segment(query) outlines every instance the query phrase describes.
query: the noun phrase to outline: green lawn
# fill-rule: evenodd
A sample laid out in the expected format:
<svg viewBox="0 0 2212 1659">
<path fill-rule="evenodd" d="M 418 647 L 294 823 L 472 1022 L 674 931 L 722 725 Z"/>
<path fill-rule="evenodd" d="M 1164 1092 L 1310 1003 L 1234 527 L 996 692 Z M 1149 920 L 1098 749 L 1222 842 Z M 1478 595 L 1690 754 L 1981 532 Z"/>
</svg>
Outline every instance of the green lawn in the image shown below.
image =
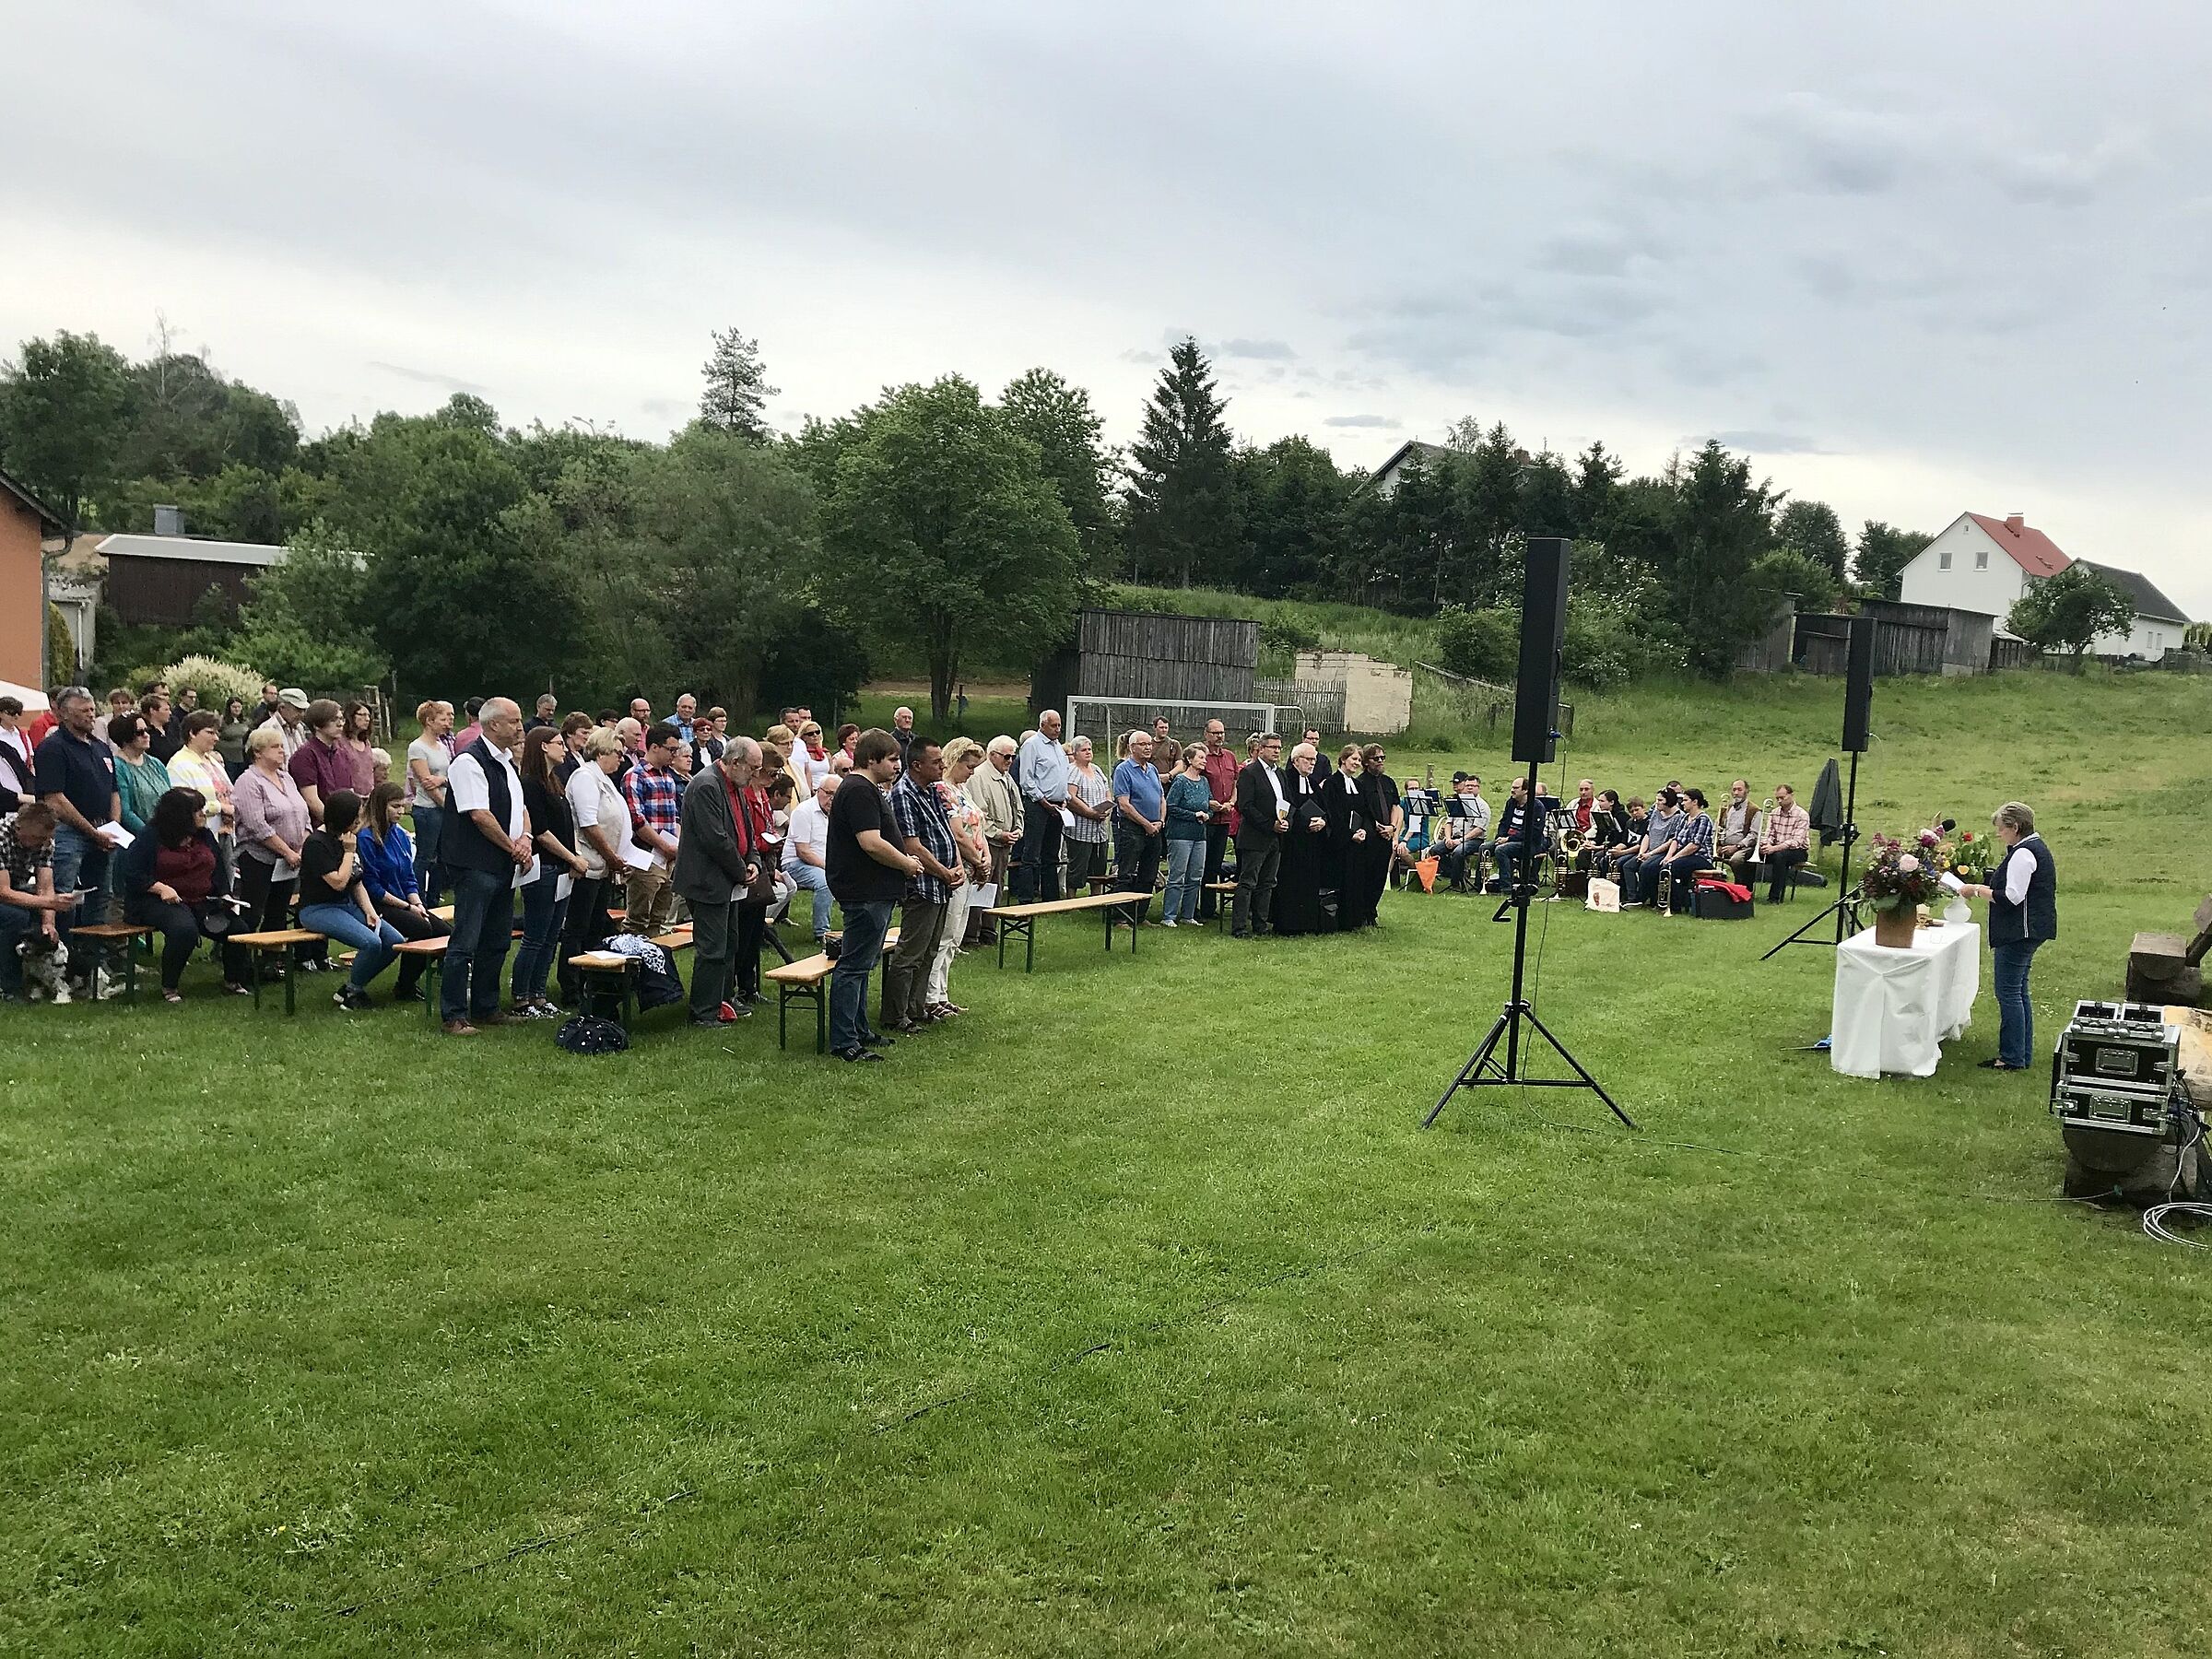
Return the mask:
<svg viewBox="0 0 2212 1659">
<path fill-rule="evenodd" d="M 195 967 L 186 1006 L 18 1010 L 0 1023 L 5 1299 L 0 1340 L 0 1651 L 28 1653 L 2193 1653 L 2212 1649 L 2201 1565 L 2212 1464 L 2205 1259 L 2144 1240 L 2132 1218 L 2054 1201 L 2061 1157 L 2035 1081 L 1974 1070 L 1994 1043 L 1988 992 L 1935 1080 L 1845 1081 L 1800 1048 L 1826 1030 L 1830 959 L 1813 948 L 1756 962 L 1805 904 L 1738 926 L 1545 909 L 1540 1006 L 1643 1124 L 1619 1133 L 1589 1097 L 1488 1095 L 1416 1127 L 1501 999 L 1510 935 L 1479 900 L 1393 896 L 1374 935 L 1269 944 L 1147 932 L 1134 960 L 1073 922 L 1047 928 L 1033 977 L 963 959 L 954 991 L 974 1012 L 865 1069 L 776 1052 L 771 1020 L 724 1037 L 649 1020 L 628 1057 L 571 1060 L 542 1026 L 443 1042 L 411 1011 L 252 1016 Z M 2038 805 L 2061 865 L 2063 937 L 2036 968 L 2042 1041 L 2076 995 L 2112 994 L 2130 931 L 2180 925 L 2212 880 L 2202 808 L 2212 787 L 2212 685 L 2037 677 L 1881 688 L 1861 821 L 1888 830 L 1947 807 L 1971 823 L 2008 795 Z M 1838 687 L 1784 680 L 1728 692 L 1656 692 L 1593 701 L 1563 770 L 1642 789 L 1663 778 L 1810 782 L 1837 723 Z"/>
</svg>

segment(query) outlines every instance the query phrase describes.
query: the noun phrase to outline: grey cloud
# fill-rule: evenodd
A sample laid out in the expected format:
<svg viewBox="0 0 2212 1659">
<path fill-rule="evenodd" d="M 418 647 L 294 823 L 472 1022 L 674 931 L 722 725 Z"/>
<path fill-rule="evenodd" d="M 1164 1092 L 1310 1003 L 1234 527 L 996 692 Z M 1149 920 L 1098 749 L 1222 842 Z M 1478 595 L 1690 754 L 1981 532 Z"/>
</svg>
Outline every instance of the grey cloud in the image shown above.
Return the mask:
<svg viewBox="0 0 2212 1659">
<path fill-rule="evenodd" d="M 1684 449 L 1700 448 L 1709 438 L 1728 449 L 1773 455 L 1825 455 L 1837 453 L 1820 446 L 1814 439 L 1799 434 L 1757 429 L 1733 429 L 1684 437 L 1678 441 Z"/>
<path fill-rule="evenodd" d="M 1164 353 L 1132 347 L 1124 349 L 1116 354 L 1119 361 L 1142 366 L 1158 366 L 1166 362 Z"/>
<path fill-rule="evenodd" d="M 379 360 L 371 360 L 368 367 L 402 379 L 449 392 L 485 397 L 489 395 L 488 388 L 477 383 L 441 373 Z"/>
<path fill-rule="evenodd" d="M 1332 428 L 1357 429 L 1399 429 L 1403 423 L 1395 418 L 1384 416 L 1370 414 L 1327 417 L 1322 424 Z"/>
<path fill-rule="evenodd" d="M 1216 354 L 1226 358 L 1245 359 L 1287 362 L 1295 359 L 1298 354 L 1285 342 L 1273 339 L 1231 338 L 1221 342 L 1213 349 Z"/>
</svg>

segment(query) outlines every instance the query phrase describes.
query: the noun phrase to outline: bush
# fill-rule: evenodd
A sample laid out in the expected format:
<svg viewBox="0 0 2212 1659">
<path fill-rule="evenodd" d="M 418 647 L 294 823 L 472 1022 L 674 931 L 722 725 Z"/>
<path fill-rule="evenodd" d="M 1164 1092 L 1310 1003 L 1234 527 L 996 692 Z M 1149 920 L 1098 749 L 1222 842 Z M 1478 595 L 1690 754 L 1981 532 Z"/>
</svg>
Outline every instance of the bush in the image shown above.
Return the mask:
<svg viewBox="0 0 2212 1659">
<path fill-rule="evenodd" d="M 1288 658 L 1299 652 L 1321 649 L 1323 641 L 1319 629 L 1303 617 L 1288 614 L 1280 614 L 1262 623 L 1259 636 L 1262 651 L 1279 653 Z"/>
<path fill-rule="evenodd" d="M 231 696 L 241 697 L 250 710 L 259 702 L 264 676 L 255 670 L 203 655 L 187 655 L 160 671 L 160 677 L 168 681 L 172 698 L 187 686 L 196 692 L 200 707 L 220 712 Z"/>
<path fill-rule="evenodd" d="M 1516 614 L 1501 609 L 1471 610 L 1458 606 L 1447 606 L 1437 617 L 1436 629 L 1440 665 L 1454 675 L 1498 684 L 1512 682 L 1518 673 L 1519 625 Z"/>
</svg>

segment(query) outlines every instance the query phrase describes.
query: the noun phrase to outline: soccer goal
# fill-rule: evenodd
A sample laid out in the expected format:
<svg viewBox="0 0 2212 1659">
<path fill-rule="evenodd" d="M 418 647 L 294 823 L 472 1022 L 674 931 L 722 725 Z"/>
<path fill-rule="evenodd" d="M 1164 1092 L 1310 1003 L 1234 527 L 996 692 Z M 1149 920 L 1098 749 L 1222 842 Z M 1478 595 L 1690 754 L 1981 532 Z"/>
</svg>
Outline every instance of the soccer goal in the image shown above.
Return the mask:
<svg viewBox="0 0 2212 1659">
<path fill-rule="evenodd" d="M 1149 732 L 1156 718 L 1165 716 L 1172 737 L 1184 744 L 1202 740 L 1207 721 L 1218 718 L 1225 725 L 1227 745 L 1241 756 L 1251 734 L 1273 731 L 1282 734 L 1288 743 L 1296 743 L 1304 727 L 1304 715 L 1298 706 L 1260 702 L 1205 701 L 1077 696 L 1067 699 L 1065 737 L 1088 736 L 1100 753 L 1112 754 L 1121 736 L 1139 727 Z"/>
</svg>

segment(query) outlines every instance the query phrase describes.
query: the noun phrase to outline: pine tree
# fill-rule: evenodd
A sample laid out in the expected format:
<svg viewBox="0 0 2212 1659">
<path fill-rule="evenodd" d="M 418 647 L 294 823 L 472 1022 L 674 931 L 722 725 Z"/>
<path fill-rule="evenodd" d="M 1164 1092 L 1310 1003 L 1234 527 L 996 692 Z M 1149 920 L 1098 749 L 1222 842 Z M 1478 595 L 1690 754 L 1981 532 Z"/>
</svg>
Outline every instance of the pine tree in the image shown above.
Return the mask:
<svg viewBox="0 0 2212 1659">
<path fill-rule="evenodd" d="M 1132 446 L 1131 494 L 1126 535 L 1134 570 L 1173 575 L 1187 588 L 1196 576 L 1214 581 L 1233 570 L 1238 559 L 1229 433 L 1222 418 L 1227 403 L 1217 395 L 1210 367 L 1194 339 L 1186 338 L 1171 349 L 1171 361 L 1146 409 L 1140 439 Z"/>
<path fill-rule="evenodd" d="M 713 350 L 701 371 L 707 385 L 700 403 L 700 418 L 707 425 L 761 443 L 772 435 L 763 414 L 766 399 L 779 394 L 779 389 L 767 384 L 757 340 L 746 338 L 734 327 L 712 332 Z"/>
</svg>

